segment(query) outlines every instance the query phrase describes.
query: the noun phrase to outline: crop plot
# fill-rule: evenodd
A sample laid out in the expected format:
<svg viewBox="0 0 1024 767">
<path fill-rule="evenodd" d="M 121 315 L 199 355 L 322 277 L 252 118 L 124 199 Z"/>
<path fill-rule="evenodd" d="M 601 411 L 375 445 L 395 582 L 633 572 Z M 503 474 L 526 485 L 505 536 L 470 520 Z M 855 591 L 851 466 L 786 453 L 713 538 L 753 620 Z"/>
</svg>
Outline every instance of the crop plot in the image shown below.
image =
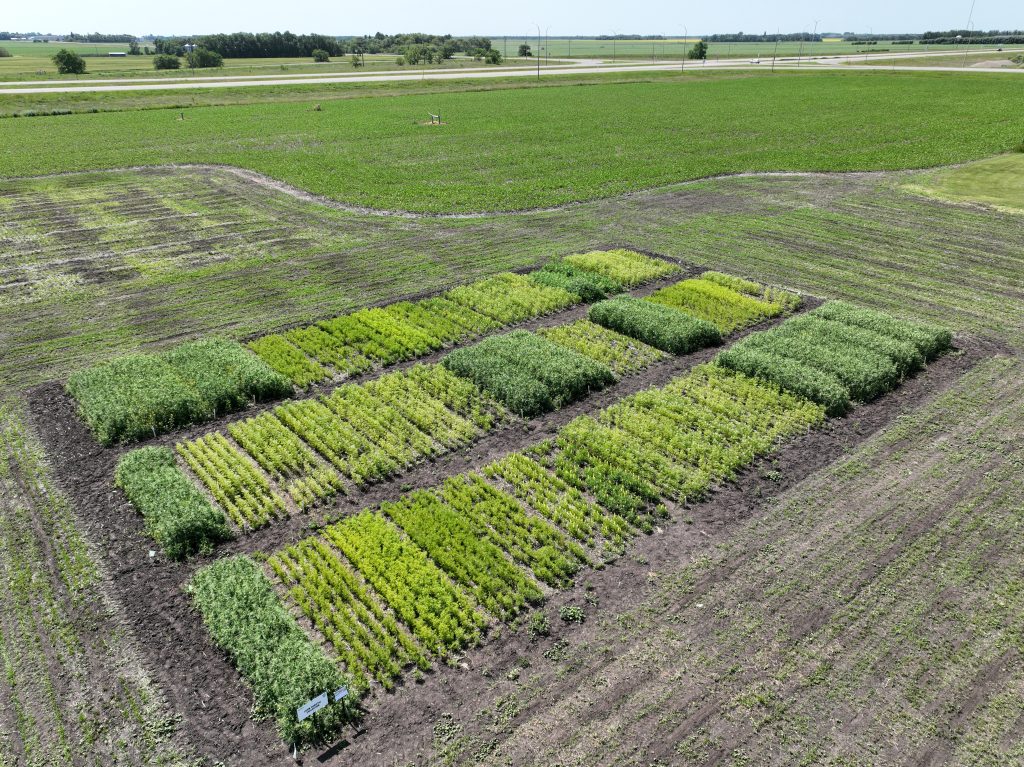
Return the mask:
<svg viewBox="0 0 1024 767">
<path fill-rule="evenodd" d="M 894 319 L 880 313 L 833 301 L 805 316 L 789 320 L 773 330 L 752 334 L 718 356 L 720 363 L 731 368 L 778 383 L 825 406 L 832 416 L 846 412 L 852 401 L 867 402 L 895 388 L 905 376 L 918 370 L 922 364 L 949 349 L 951 335 L 948 330 Z"/>
<path fill-rule="evenodd" d="M 706 273 L 698 279 L 685 280 L 663 288 L 650 296 L 648 300 L 681 310 L 693 316 L 711 323 L 723 334 L 730 333 L 765 319 L 776 317 L 799 306 L 799 297 L 794 294 L 763 287 L 755 283 L 715 273 Z"/>
<path fill-rule="evenodd" d="M 651 258 L 629 250 L 620 249 L 608 251 L 596 251 L 568 256 L 563 259 L 564 263 L 581 270 L 594 272 L 624 286 L 631 287 L 657 279 L 669 276 L 679 271 L 677 266 L 661 260 Z"/>
<path fill-rule="evenodd" d="M 594 304 L 590 309 L 588 317 L 592 322 L 638 340 L 648 345 L 672 354 L 684 354 L 721 343 L 721 332 L 711 323 L 693 316 L 686 312 L 654 302 L 627 296 L 621 296 Z"/>
<path fill-rule="evenodd" d="M 68 389 L 79 402 L 82 415 L 104 445 L 133 440 L 184 425 L 202 421 L 239 409 L 254 400 L 276 399 L 292 393 L 292 386 L 287 380 L 236 343 L 219 338 L 189 342 L 160 355 L 135 354 L 73 374 L 68 381 Z"/>
<path fill-rule="evenodd" d="M 506 335 L 492 337 L 473 346 L 454 351 L 445 357 L 442 364 L 454 373 L 471 381 L 495 397 L 511 411 L 523 416 L 532 416 L 559 408 L 613 382 L 614 376 L 609 368 L 589 357 L 535 334 L 524 331 L 515 331 Z"/>
<path fill-rule="evenodd" d="M 628 336 L 603 327 L 587 320 L 582 320 L 571 324 L 542 329 L 537 334 L 559 345 L 588 357 L 606 366 L 617 376 L 636 373 L 653 364 L 669 357 L 667 353 Z"/>
</svg>

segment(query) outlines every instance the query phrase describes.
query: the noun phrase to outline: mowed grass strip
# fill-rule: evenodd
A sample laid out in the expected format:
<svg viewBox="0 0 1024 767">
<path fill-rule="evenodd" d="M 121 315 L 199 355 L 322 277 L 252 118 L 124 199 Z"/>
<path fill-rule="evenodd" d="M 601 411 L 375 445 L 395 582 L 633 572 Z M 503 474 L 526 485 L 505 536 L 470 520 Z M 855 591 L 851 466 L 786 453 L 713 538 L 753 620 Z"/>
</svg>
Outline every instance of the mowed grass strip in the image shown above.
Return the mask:
<svg viewBox="0 0 1024 767">
<path fill-rule="evenodd" d="M 554 410 L 613 383 L 615 378 L 611 370 L 603 364 L 527 331 L 514 331 L 505 335 L 489 338 L 471 347 L 456 350 L 445 357 L 441 364 L 454 373 L 471 381 L 493 396 L 512 412 L 527 417 Z"/>
<path fill-rule="evenodd" d="M 495 90 L 443 95 L 447 125 L 439 130 L 420 126 L 422 116 L 439 108 L 437 94 L 320 101 L 323 111 L 310 113 L 309 102 L 190 108 L 186 120 L 170 121 L 166 109 L 0 120 L 0 144 L 18 149 L 0 155 L 0 175 L 16 176 L 165 163 L 222 163 L 261 172 L 316 194 L 374 208 L 445 212 L 524 209 L 610 196 L 701 177 L 739 172 L 880 170 L 939 166 L 993 155 L 1019 145 L 1019 83 L 1014 74 L 967 78 L 946 73 L 815 72 L 798 74 L 705 76 L 652 82 Z"/>
</svg>

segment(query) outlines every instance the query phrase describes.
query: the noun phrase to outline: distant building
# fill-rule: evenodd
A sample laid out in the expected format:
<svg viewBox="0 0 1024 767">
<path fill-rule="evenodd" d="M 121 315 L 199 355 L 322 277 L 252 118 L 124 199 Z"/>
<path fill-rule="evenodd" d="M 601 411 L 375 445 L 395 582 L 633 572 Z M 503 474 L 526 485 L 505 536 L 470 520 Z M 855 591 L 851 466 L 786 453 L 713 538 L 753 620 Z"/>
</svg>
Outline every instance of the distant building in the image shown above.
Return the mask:
<svg viewBox="0 0 1024 767">
<path fill-rule="evenodd" d="M 126 57 L 128 54 L 125 52 L 108 52 L 108 56 L 111 57 Z"/>
</svg>

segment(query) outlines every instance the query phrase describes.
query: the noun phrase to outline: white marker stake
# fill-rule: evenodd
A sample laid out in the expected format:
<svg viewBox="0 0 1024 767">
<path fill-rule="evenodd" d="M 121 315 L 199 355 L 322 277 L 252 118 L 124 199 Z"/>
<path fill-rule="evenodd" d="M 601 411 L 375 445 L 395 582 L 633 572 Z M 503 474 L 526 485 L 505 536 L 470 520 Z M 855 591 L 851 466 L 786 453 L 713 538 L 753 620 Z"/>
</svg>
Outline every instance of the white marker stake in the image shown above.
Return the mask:
<svg viewBox="0 0 1024 767">
<path fill-rule="evenodd" d="M 328 705 L 328 694 L 324 693 L 319 696 L 309 701 L 301 707 L 297 709 L 297 717 L 300 722 L 308 718 L 318 711 L 324 708 Z"/>
</svg>

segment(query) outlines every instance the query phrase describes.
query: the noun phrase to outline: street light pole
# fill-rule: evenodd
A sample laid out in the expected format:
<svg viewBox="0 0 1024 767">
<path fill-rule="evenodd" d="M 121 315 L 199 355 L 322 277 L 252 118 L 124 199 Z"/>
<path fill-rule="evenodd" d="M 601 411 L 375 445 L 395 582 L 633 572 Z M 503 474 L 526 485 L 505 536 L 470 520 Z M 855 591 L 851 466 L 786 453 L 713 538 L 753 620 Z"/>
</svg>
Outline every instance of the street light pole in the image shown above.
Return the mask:
<svg viewBox="0 0 1024 767">
<path fill-rule="evenodd" d="M 685 63 L 687 55 L 686 47 L 688 43 L 688 31 L 685 25 L 684 26 L 683 53 L 681 67 L 681 72 L 685 72 Z"/>
</svg>

